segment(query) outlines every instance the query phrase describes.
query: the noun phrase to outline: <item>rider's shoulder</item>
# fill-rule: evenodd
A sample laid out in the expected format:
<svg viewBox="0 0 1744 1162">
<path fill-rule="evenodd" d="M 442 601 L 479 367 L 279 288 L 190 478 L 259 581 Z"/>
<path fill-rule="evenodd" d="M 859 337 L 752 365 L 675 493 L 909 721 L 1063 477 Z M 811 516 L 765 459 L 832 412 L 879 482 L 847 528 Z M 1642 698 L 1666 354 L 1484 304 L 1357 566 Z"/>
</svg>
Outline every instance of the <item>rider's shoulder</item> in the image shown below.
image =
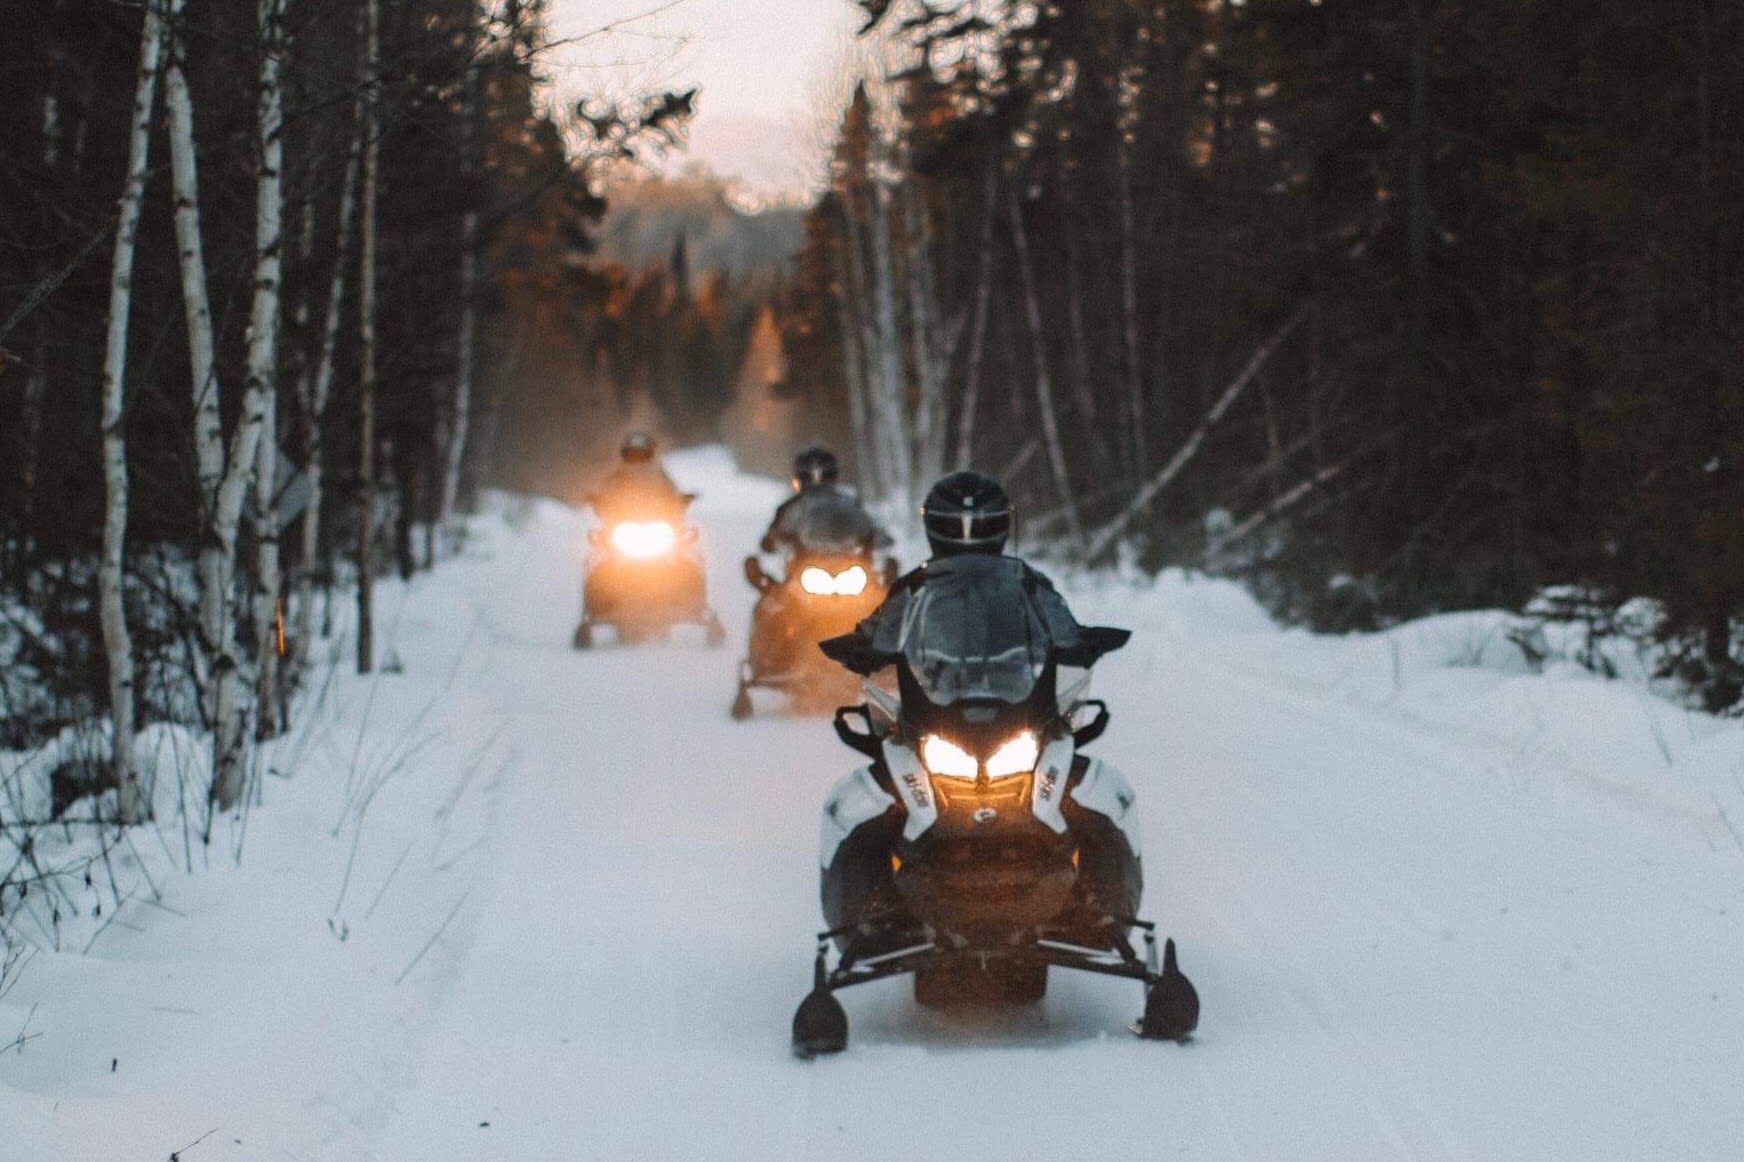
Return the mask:
<svg viewBox="0 0 1744 1162">
<path fill-rule="evenodd" d="M 1008 559 L 1018 562 L 1021 567 L 1024 580 L 1033 587 L 1051 592 L 1056 592 L 1057 588 L 1051 578 L 1021 558 L 1012 557 Z"/>
</svg>

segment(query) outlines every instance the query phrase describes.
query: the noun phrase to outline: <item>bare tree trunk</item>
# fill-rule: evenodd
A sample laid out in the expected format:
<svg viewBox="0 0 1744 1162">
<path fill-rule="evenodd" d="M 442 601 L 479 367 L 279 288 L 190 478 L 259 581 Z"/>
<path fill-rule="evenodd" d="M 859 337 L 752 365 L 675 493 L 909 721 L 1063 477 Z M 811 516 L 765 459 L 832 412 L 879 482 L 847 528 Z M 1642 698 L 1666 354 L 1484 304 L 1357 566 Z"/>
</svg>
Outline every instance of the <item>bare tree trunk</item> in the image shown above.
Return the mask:
<svg viewBox="0 0 1744 1162">
<path fill-rule="evenodd" d="M 1036 400 L 1055 491 L 1065 512 L 1068 532 L 1075 549 L 1082 553 L 1084 548 L 1084 534 L 1066 463 L 1053 396 L 1054 390 L 1048 365 L 1042 320 L 1027 237 L 1022 218 L 1022 210 L 1016 194 L 1013 190 L 1008 196 L 1008 207 L 1014 250 L 1018 262 L 1020 287 L 1031 340 Z"/>
<path fill-rule="evenodd" d="M 1304 304 L 1292 313 L 1255 352 L 1206 413 L 1200 423 L 1171 458 L 1135 495 L 1126 507 L 1114 518 L 1097 530 L 1086 549 L 1087 560 L 1094 560 L 1110 547 L 1135 516 L 1178 476 L 1197 454 L 1207 436 L 1261 371 L 1280 345 L 1309 313 L 1310 305 Z"/>
<path fill-rule="evenodd" d="M 100 614 L 108 669 L 112 733 L 111 766 L 119 788 L 119 815 L 124 824 L 143 820 L 150 812 L 150 789 L 141 787 L 133 764 L 134 712 L 134 668 L 131 640 L 125 617 L 123 559 L 129 502 L 125 422 L 125 377 L 134 257 L 149 164 L 150 130 L 164 40 L 164 20 L 157 5 L 148 5 L 144 16 L 130 139 L 127 177 L 120 203 L 113 258 L 103 380 L 102 420 L 106 497 L 100 576 Z M 172 20 L 180 0 L 169 0 Z"/>
<path fill-rule="evenodd" d="M 1138 324 L 1136 231 L 1131 184 L 1131 163 L 1127 144 L 1123 138 L 1117 145 L 1117 169 L 1121 235 L 1121 285 L 1124 388 L 1130 432 L 1130 466 L 1133 480 L 1140 479 L 1148 470 L 1147 412 L 1142 370 L 1140 366 Z"/>
<path fill-rule="evenodd" d="M 1294 506 L 1317 489 L 1340 475 L 1345 467 L 1344 462 L 1322 468 L 1278 495 L 1271 501 L 1227 532 L 1213 540 L 1204 550 L 1200 558 L 1200 564 L 1209 563 L 1231 546 L 1245 539 L 1258 529 Z"/>
<path fill-rule="evenodd" d="M 928 230 L 917 177 L 911 176 L 904 186 L 905 233 L 907 237 L 906 288 L 909 301 L 911 350 L 919 387 L 915 417 L 915 485 L 917 493 L 942 474 L 946 452 L 948 354 L 936 307 L 936 294 Z"/>
<path fill-rule="evenodd" d="M 172 20 L 166 90 L 176 202 L 176 221 L 195 400 L 195 437 L 204 521 L 200 556 L 201 606 L 200 629 L 205 664 L 205 702 L 209 727 L 214 731 L 214 772 L 210 798 L 218 810 L 237 803 L 243 785 L 248 734 L 239 645 L 235 631 L 235 575 L 238 533 L 244 500 L 265 418 L 266 400 L 261 384 L 251 376 L 244 392 L 238 424 L 227 449 L 223 437 L 214 354 L 215 348 L 200 227 L 197 158 L 192 102 L 180 57 L 185 48 Z"/>
<path fill-rule="evenodd" d="M 863 420 L 867 458 L 862 463 L 863 483 L 876 495 L 887 498 L 893 493 L 882 428 L 877 423 L 877 401 L 883 390 L 880 386 L 881 366 L 875 360 L 878 343 L 876 327 L 871 307 L 872 295 L 865 269 L 864 237 L 859 216 L 859 200 L 849 188 L 843 199 L 843 214 L 845 227 L 849 293 L 844 299 L 853 305 L 849 312 L 855 325 L 860 359 Z"/>
<path fill-rule="evenodd" d="M 446 438 L 437 519 L 444 526 L 453 520 L 470 426 L 476 357 L 477 303 L 477 281 L 480 245 L 479 212 L 471 207 L 463 214 L 461 264 L 459 277 L 460 317 L 457 339 L 457 373 L 446 425 Z M 476 127 L 479 89 L 477 47 L 483 14 L 475 3 L 469 6 L 467 31 L 469 59 L 464 78 L 461 117 L 462 169 L 469 180 L 476 175 Z"/>
<path fill-rule="evenodd" d="M 889 188 L 875 175 L 872 182 L 871 233 L 876 346 L 870 361 L 878 367 L 877 388 L 872 400 L 874 429 L 878 432 L 891 502 L 906 511 L 912 498 L 914 477 L 910 427 L 896 313 L 890 217 L 892 211 Z"/>
<path fill-rule="evenodd" d="M 836 296 L 843 362 L 843 377 L 848 399 L 850 433 L 862 484 L 875 494 L 882 491 L 868 427 L 864 359 L 854 308 L 857 292 L 845 270 L 838 273 L 840 288 Z"/>
<path fill-rule="evenodd" d="M 1094 441 L 1099 445 L 1088 449 L 1094 465 L 1102 462 L 1106 450 L 1100 446 L 1102 435 L 1098 430 L 1096 402 L 1093 391 L 1086 329 L 1082 305 L 1083 285 L 1079 275 L 1079 254 L 1076 228 L 1068 210 L 1063 231 L 1067 248 L 1065 275 L 1067 287 L 1066 303 L 1069 340 L 1069 360 L 1073 401 L 1077 416 L 1079 430 L 1083 432 L 1087 442 Z"/>
<path fill-rule="evenodd" d="M 1423 0 L 1410 0 L 1408 9 L 1409 67 L 1407 205 L 1407 238 L 1409 294 L 1406 354 L 1406 390 L 1412 393 L 1411 409 L 1420 408 L 1425 389 L 1427 309 L 1427 265 L 1430 222 L 1427 182 L 1429 145 L 1427 89 L 1430 29 L 1422 11 Z"/>
<path fill-rule="evenodd" d="M 471 419 L 477 327 L 477 276 L 479 260 L 479 213 L 470 209 L 464 215 L 462 225 L 462 252 L 459 285 L 461 312 L 457 342 L 458 368 L 448 417 L 438 515 L 439 524 L 447 524 L 454 518 Z"/>
<path fill-rule="evenodd" d="M 36 325 L 23 395 L 20 422 L 22 441 L 18 471 L 21 508 L 26 528 L 34 527 L 43 412 L 48 392 L 50 345 L 50 324 L 40 315 Z M 45 172 L 52 174 L 59 168 L 64 129 L 60 94 L 66 59 L 65 51 L 57 38 L 49 52 L 49 71 L 41 101 L 42 162 Z M 33 284 L 39 286 L 54 276 L 45 256 L 35 263 Z M 58 18 L 64 4 L 57 0 L 53 14 Z M 155 95 L 155 70 L 152 87 Z"/>
<path fill-rule="evenodd" d="M 314 572 L 321 555 L 321 520 L 323 515 L 326 459 L 325 422 L 334 376 L 337 347 L 341 327 L 345 285 L 357 212 L 359 174 L 364 144 L 365 120 L 365 84 L 360 83 L 352 107 L 352 131 L 339 203 L 334 262 L 314 374 L 308 383 L 309 395 L 301 402 L 310 494 L 302 525 L 301 568 L 298 583 L 295 666 L 299 670 L 305 662 L 314 632 Z"/>
<path fill-rule="evenodd" d="M 256 205 L 256 259 L 248 343 L 248 392 L 261 398 L 264 410 L 255 463 L 257 582 L 255 622 L 257 637 L 257 737 L 268 740 L 278 734 L 279 662 L 282 645 L 281 577 L 278 504 L 277 367 L 283 248 L 283 163 L 281 69 L 285 47 L 285 0 L 257 0 L 261 56 L 257 116 L 259 166 Z"/>
<path fill-rule="evenodd" d="M 359 311 L 360 377 L 358 519 L 357 554 L 358 588 L 357 672 L 365 675 L 373 670 L 373 559 L 375 488 L 376 337 L 375 330 L 376 288 L 376 208 L 378 189 L 380 74 L 379 46 L 380 0 L 366 0 L 366 67 L 364 135 L 365 146 L 361 171 L 361 233 Z"/>
<path fill-rule="evenodd" d="M 998 215 L 997 194 L 998 173 L 995 165 L 989 164 L 984 181 L 983 215 L 979 240 L 976 292 L 972 318 L 969 324 L 969 348 L 966 359 L 954 462 L 957 469 L 971 468 L 974 458 L 974 437 L 990 301 L 994 226 Z"/>
</svg>

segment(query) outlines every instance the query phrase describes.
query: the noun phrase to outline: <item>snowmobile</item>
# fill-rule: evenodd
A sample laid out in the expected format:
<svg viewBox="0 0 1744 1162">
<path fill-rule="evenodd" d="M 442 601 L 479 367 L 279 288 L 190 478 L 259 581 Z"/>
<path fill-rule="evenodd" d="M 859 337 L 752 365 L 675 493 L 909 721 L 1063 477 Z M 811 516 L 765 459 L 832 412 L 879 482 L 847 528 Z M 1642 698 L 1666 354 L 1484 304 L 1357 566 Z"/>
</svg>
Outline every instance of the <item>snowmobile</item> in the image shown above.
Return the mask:
<svg viewBox="0 0 1744 1162">
<path fill-rule="evenodd" d="M 761 612 L 754 614 L 747 657 L 740 664 L 738 689 L 730 711 L 735 720 L 747 719 L 755 712 L 750 693 L 754 687 L 787 692 L 795 709 L 802 713 L 823 713 L 856 695 L 858 686 L 850 673 L 832 662 L 816 647 L 821 641 L 846 633 L 880 604 L 897 574 L 897 563 L 889 558 L 879 567 L 870 548 L 850 550 L 802 549 L 789 560 L 784 579 L 770 576 L 755 555 L 745 559 L 746 579 L 763 595 Z"/>
<path fill-rule="evenodd" d="M 1117 769 L 1082 753 L 1110 721 L 1105 702 L 1087 697 L 1091 665 L 1130 637 L 1127 630 L 1081 626 L 1075 643 L 1055 645 L 1028 603 L 978 598 L 970 577 L 966 585 L 926 584 L 904 618 L 899 650 L 882 655 L 857 635 L 823 643 L 830 656 L 865 677 L 888 665 L 896 668 L 896 695 L 867 680 L 865 702 L 836 710 L 835 727 L 842 741 L 872 761 L 837 786 L 824 807 L 820 854 L 825 931 L 818 934 L 813 987 L 793 1018 L 792 1049 L 805 1059 L 845 1049 L 848 1023 L 836 991 L 900 974 L 912 974 L 915 999 L 924 1006 L 1034 1003 L 1044 996 L 1050 968 L 1068 968 L 1140 981 L 1146 989 L 1144 1009 L 1132 1029 L 1144 1038 L 1184 1041 L 1198 1024 L 1199 997 L 1179 967 L 1173 941 L 1165 941 L 1159 964 L 1156 927 L 1137 916 L 1142 880 L 1134 792 Z"/>
<path fill-rule="evenodd" d="M 583 613 L 572 642 L 577 650 L 594 646 L 600 625 L 612 626 L 621 642 L 629 644 L 666 636 L 676 624 L 701 624 L 711 647 L 725 641 L 724 626 L 707 602 L 704 562 L 699 547 L 700 533 L 685 515 L 696 494 L 683 493 L 673 503 L 656 510 L 634 511 L 593 501 L 602 523 L 591 531 L 583 587 Z"/>
</svg>

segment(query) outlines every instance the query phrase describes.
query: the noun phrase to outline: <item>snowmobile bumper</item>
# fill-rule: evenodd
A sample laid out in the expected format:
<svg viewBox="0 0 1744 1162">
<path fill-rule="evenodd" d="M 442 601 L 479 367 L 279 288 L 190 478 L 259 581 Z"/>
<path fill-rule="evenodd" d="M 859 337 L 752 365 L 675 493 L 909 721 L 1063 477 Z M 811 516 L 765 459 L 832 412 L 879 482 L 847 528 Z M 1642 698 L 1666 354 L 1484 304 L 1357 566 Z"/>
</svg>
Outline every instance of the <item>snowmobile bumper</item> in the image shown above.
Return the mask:
<svg viewBox="0 0 1744 1162">
<path fill-rule="evenodd" d="M 819 933 L 812 989 L 795 1015 L 793 1052 L 806 1058 L 842 1050 L 846 1045 L 847 1017 L 833 994 L 842 989 L 894 976 L 956 965 L 985 966 L 991 962 L 1062 968 L 1140 981 L 1146 988 L 1145 1012 L 1130 1028 L 1144 1039 L 1186 1041 L 1197 1025 L 1200 1004 L 1192 983 L 1179 969 L 1173 939 L 1165 940 L 1162 963 L 1159 967 L 1156 930 L 1153 922 L 1134 919 L 1120 922 L 1122 928 L 1107 947 L 1076 944 L 1065 938 L 1042 937 L 1029 942 L 990 946 L 955 946 L 939 936 L 907 947 L 880 950 L 863 957 L 857 954 L 864 931 L 861 925 Z M 846 949 L 830 964 L 832 942 L 846 937 Z M 1144 951 L 1134 949 L 1127 933 L 1138 932 Z"/>
<path fill-rule="evenodd" d="M 706 599 L 704 570 L 701 561 L 687 555 L 644 562 L 608 556 L 589 564 L 584 589 L 584 603 L 587 621 L 598 623 L 639 622 L 704 622 L 709 615 Z"/>
</svg>

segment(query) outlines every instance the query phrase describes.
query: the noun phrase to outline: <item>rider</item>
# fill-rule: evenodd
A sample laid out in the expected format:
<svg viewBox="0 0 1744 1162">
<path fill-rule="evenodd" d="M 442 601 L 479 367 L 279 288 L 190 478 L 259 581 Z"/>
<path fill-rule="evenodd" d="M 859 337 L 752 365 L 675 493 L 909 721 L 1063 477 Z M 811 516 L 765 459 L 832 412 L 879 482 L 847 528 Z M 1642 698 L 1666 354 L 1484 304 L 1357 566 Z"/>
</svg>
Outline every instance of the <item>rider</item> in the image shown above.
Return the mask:
<svg viewBox="0 0 1744 1162">
<path fill-rule="evenodd" d="M 932 557 L 896 582 L 882 604 L 850 633 L 819 643 L 825 654 L 854 672 L 868 677 L 901 656 L 909 606 L 924 586 L 941 583 L 949 590 L 973 593 L 976 600 L 953 603 L 964 622 L 1027 604 L 1048 637 L 1054 660 L 1062 665 L 1088 667 L 1102 654 L 1126 642 L 1126 631 L 1082 628 L 1048 578 L 1019 558 L 1003 554 L 1012 526 L 1013 508 L 1001 484 L 985 474 L 962 470 L 938 480 L 921 508 Z M 902 825 L 881 763 L 838 782 L 826 807 L 825 847 L 821 854 L 824 915 L 832 929 L 858 918 L 889 876 L 889 853 Z M 1121 883 L 1119 872 L 1103 868 L 1104 859 L 1124 860 L 1133 854 L 1124 841 L 1099 846 L 1084 868 L 1087 880 Z M 983 625 L 958 624 L 949 639 L 936 643 L 940 653 L 981 640 Z M 1080 819 L 1081 826 L 1104 833 L 1115 824 L 1099 817 Z M 1106 767 L 1109 786 L 1123 789 L 1128 805 L 1132 797 L 1122 776 Z M 1082 780 L 1089 765 L 1080 755 L 1072 778 Z"/>
<path fill-rule="evenodd" d="M 891 537 L 863 508 L 852 491 L 838 483 L 839 466 L 835 455 L 826 448 L 814 446 L 803 450 L 795 457 L 792 482 L 795 493 L 780 505 L 759 544 L 763 553 L 785 552 L 788 576 L 793 576 L 798 559 L 808 553 L 866 557 L 893 544 Z M 750 649 L 753 669 L 760 674 L 777 673 L 793 665 L 794 638 L 780 629 L 791 599 L 784 586 L 758 581 L 761 594 L 753 611 Z"/>
<path fill-rule="evenodd" d="M 836 456 L 826 448 L 814 445 L 796 454 L 791 482 L 796 494 L 781 503 L 759 545 L 766 554 L 784 550 L 790 555 L 808 549 L 832 551 L 882 549 L 893 543 L 887 533 L 867 514 L 853 493 L 839 484 L 839 466 Z"/>
<path fill-rule="evenodd" d="M 883 603 L 849 634 L 821 643 L 825 653 L 857 673 L 870 674 L 900 650 L 905 611 L 914 594 L 932 579 L 961 573 L 988 596 L 990 609 L 1008 592 L 1010 599 L 1028 602 L 1046 629 L 1060 661 L 1071 666 L 1086 648 L 1078 624 L 1050 580 L 1021 559 L 1003 555 L 1012 526 L 1013 508 L 1005 491 L 996 479 L 974 471 L 959 471 L 943 477 L 933 486 L 922 505 L 923 522 L 933 557 L 895 582 Z"/>
<path fill-rule="evenodd" d="M 656 460 L 656 441 L 644 432 L 631 432 L 620 447 L 620 463 L 610 472 L 591 500 L 603 518 L 610 519 L 609 514 L 622 513 L 628 515 L 656 514 L 663 515 L 682 510 L 685 496 Z"/>
</svg>

